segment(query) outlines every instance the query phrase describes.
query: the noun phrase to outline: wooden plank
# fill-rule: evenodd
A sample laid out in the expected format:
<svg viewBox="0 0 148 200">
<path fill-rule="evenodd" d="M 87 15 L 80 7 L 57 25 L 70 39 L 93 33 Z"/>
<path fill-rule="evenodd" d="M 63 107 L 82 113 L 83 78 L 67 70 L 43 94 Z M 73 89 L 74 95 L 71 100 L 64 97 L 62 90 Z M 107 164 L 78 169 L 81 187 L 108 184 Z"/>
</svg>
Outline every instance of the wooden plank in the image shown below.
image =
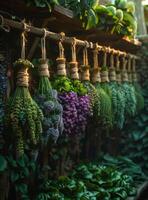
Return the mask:
<svg viewBox="0 0 148 200">
<path fill-rule="evenodd" d="M 118 35 L 107 33 L 109 32 L 104 32 L 96 28 L 92 29 L 87 31 L 83 30 L 79 32 L 72 32 L 71 35 L 73 35 L 80 39 L 92 41 L 90 42 L 96 42 L 100 45 L 105 46 L 110 46 L 112 48 L 118 49 L 122 51 L 125 51 L 130 53 L 134 53 L 138 51 L 141 45 L 141 42 L 137 41 L 139 40 L 134 40 L 130 41 L 125 38 L 121 38 L 123 37 Z"/>
</svg>

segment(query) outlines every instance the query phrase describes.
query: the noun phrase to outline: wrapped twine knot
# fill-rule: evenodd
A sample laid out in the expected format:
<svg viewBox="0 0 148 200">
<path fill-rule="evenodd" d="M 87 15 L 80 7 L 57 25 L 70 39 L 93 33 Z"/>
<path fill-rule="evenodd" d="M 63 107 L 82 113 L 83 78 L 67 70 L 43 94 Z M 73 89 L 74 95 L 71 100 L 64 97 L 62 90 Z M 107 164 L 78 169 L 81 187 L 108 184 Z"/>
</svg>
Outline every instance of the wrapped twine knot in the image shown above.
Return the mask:
<svg viewBox="0 0 148 200">
<path fill-rule="evenodd" d="M 56 59 L 57 63 L 57 75 L 62 76 L 66 76 L 67 75 L 66 68 L 66 60 L 64 54 L 64 48 L 62 44 L 62 43 L 64 39 L 65 34 L 63 33 L 61 33 L 61 38 L 59 42 L 59 57 Z"/>
<path fill-rule="evenodd" d="M 100 68 L 94 68 L 93 71 L 92 82 L 94 83 L 98 83 L 96 82 L 100 83 L 101 81 Z"/>
<path fill-rule="evenodd" d="M 41 76 L 50 77 L 50 75 L 48 67 L 48 63 L 47 62 L 49 61 L 43 61 L 45 62 L 41 62 L 39 69 L 39 75 Z"/>
<path fill-rule="evenodd" d="M 117 54 L 116 57 L 116 81 L 119 83 L 121 83 L 122 79 L 121 76 L 120 63 L 119 58 L 119 54 Z"/>
<path fill-rule="evenodd" d="M 77 60 L 76 57 L 76 40 L 74 37 L 73 40 L 71 47 L 72 57 L 72 61 L 69 63 L 70 67 L 70 75 L 72 79 L 79 79 L 78 66 L 78 62 L 75 60 Z"/>
<path fill-rule="evenodd" d="M 87 43 L 86 41 L 86 45 L 83 50 L 83 63 L 81 67 L 82 69 L 81 79 L 84 81 L 89 81 L 90 79 L 90 70 L 89 72 L 90 67 L 88 63 L 88 56 L 87 47 Z"/>
<path fill-rule="evenodd" d="M 96 47 L 93 52 L 93 66 L 94 64 L 93 68 L 92 81 L 94 83 L 98 83 L 96 82 L 100 83 L 101 82 L 101 78 L 100 71 L 101 70 L 98 63 L 98 50 L 97 46 L 98 46 L 96 42 Z"/>
<path fill-rule="evenodd" d="M 18 72 L 17 77 L 17 84 L 16 82 L 17 86 L 25 87 L 28 87 L 29 85 L 29 75 L 27 71 L 27 68 L 23 68 Z"/>
<path fill-rule="evenodd" d="M 56 59 L 57 63 L 57 75 L 62 76 L 66 76 L 67 72 L 66 74 L 66 66 L 65 62 L 66 64 L 66 59 L 64 58 L 58 58 Z"/>
<path fill-rule="evenodd" d="M 131 57 L 129 57 L 128 60 L 128 80 L 131 84 L 132 80 L 132 76 L 131 65 Z"/>
<path fill-rule="evenodd" d="M 72 62 L 68 63 L 70 64 L 70 75 L 72 79 L 79 79 L 78 67 L 78 63 L 76 62 Z"/>
<path fill-rule="evenodd" d="M 111 54 L 110 59 L 110 64 L 109 73 L 109 77 L 110 81 L 116 81 L 116 71 L 114 65 L 114 56 L 115 55 Z"/>
<path fill-rule="evenodd" d="M 88 66 L 82 65 L 82 75 L 81 76 L 82 80 L 87 81 L 91 80 L 90 79 L 89 64 Z"/>
<path fill-rule="evenodd" d="M 109 75 L 108 70 L 102 70 L 101 73 L 101 82 L 109 82 Z M 103 66 L 106 67 L 107 65 L 107 53 L 105 49 L 104 51 L 103 62 Z"/>
<path fill-rule="evenodd" d="M 133 72 L 132 73 L 132 80 L 133 82 L 137 82 L 138 80 L 137 74 L 136 71 L 136 62 L 135 58 L 133 58 L 132 63 Z"/>
</svg>

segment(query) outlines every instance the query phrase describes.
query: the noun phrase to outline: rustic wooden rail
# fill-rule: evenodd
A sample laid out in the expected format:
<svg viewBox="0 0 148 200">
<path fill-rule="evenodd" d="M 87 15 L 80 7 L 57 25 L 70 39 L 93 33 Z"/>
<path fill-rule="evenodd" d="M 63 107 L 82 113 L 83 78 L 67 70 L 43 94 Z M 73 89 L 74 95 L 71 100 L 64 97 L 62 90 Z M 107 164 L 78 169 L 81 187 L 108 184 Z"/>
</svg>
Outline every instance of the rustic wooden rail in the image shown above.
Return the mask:
<svg viewBox="0 0 148 200">
<path fill-rule="evenodd" d="M 0 16 L 0 28 L 4 29 L 2 28 L 6 27 L 4 26 L 17 29 L 27 31 L 28 33 L 32 33 L 38 36 L 43 37 L 45 33 L 45 29 L 36 27 L 33 26 L 25 23 L 25 30 L 24 29 L 24 22 L 20 22 L 5 18 L 1 15 Z M 46 37 L 57 41 L 62 39 L 64 43 L 67 43 L 72 44 L 74 41 L 74 37 L 68 37 L 64 35 L 62 37 L 61 33 L 56 33 L 46 30 Z M 109 52 L 113 52 L 114 54 L 118 54 L 122 56 L 123 55 L 129 57 L 129 56 L 134 57 L 137 59 L 139 59 L 140 58 L 135 55 L 121 51 L 117 50 L 114 49 L 109 47 L 97 45 L 98 50 L 103 51 Z M 88 42 L 90 41 L 85 41 L 75 38 L 76 45 L 85 47 L 86 46 L 91 49 L 96 48 L 96 43 Z"/>
</svg>

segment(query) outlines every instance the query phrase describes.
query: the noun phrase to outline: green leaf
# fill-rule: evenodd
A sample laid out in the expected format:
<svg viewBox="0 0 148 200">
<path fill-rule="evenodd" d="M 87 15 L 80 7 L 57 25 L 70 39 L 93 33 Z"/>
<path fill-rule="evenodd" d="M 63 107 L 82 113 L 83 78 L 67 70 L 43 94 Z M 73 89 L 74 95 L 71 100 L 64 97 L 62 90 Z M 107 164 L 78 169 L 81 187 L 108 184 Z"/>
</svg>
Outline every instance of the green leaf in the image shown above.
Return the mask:
<svg viewBox="0 0 148 200">
<path fill-rule="evenodd" d="M 10 177 L 12 182 L 14 182 L 18 180 L 20 178 L 19 173 L 13 170 L 11 173 Z"/>
<path fill-rule="evenodd" d="M 28 186 L 26 184 L 22 183 L 21 183 L 17 185 L 16 186 L 16 191 L 23 193 L 21 194 L 26 194 L 28 190 Z"/>
<path fill-rule="evenodd" d="M 7 162 L 5 158 L 3 157 L 5 156 L 0 155 L 0 172 L 4 172 L 2 171 L 6 170 L 7 166 Z"/>
</svg>

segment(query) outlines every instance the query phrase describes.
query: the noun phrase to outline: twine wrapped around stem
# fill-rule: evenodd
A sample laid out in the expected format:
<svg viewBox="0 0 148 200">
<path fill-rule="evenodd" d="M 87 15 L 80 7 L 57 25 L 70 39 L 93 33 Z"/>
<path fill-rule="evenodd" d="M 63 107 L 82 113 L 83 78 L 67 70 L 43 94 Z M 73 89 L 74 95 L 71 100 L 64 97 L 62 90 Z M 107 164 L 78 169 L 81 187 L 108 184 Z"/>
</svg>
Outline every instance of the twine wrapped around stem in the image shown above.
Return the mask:
<svg viewBox="0 0 148 200">
<path fill-rule="evenodd" d="M 137 82 L 138 80 L 136 70 L 136 61 L 134 57 L 132 60 L 132 80 L 133 82 Z"/>
<path fill-rule="evenodd" d="M 87 45 L 86 45 L 83 50 L 83 65 L 80 67 L 82 67 L 82 71 L 81 78 L 83 81 L 90 81 L 90 71 L 89 73 L 90 66 L 88 64 L 88 56 Z"/>
<path fill-rule="evenodd" d="M 128 76 L 126 67 L 127 65 L 127 59 L 126 61 L 125 56 L 123 56 L 122 59 L 123 68 L 122 69 L 122 81 L 124 82 L 128 82 Z"/>
<path fill-rule="evenodd" d="M 109 73 L 109 77 L 110 81 L 116 81 L 116 73 L 114 65 L 114 56 L 112 53 L 110 56 L 110 64 Z"/>
<path fill-rule="evenodd" d="M 105 70 L 103 69 L 101 71 L 101 82 L 104 83 L 105 82 L 109 82 L 109 76 L 108 71 L 106 68 Z M 107 53 L 105 49 L 103 57 L 103 68 L 105 68 L 107 67 Z"/>
<path fill-rule="evenodd" d="M 66 70 L 66 63 L 65 65 L 66 61 L 64 54 L 64 49 L 62 43 L 62 38 L 59 42 L 59 57 L 56 59 L 57 63 L 57 75 L 62 76 L 66 76 L 67 75 Z"/>
<path fill-rule="evenodd" d="M 94 64 L 93 69 L 92 82 L 94 83 L 98 83 L 96 82 L 100 83 L 101 81 L 100 68 L 99 69 L 98 58 L 98 50 L 96 47 L 93 52 L 93 66 Z"/>
<path fill-rule="evenodd" d="M 131 67 L 132 69 L 131 62 L 131 57 L 129 55 L 128 60 L 128 80 L 131 84 L 132 82 L 132 74 Z"/>
<path fill-rule="evenodd" d="M 121 76 L 120 65 L 119 54 L 117 54 L 116 57 L 116 81 L 119 83 L 121 83 Z"/>
<path fill-rule="evenodd" d="M 71 78 L 75 80 L 76 78 L 78 81 L 79 77 L 78 68 L 78 63 L 76 57 L 76 40 L 74 37 L 73 40 L 71 47 L 72 57 L 72 61 L 69 63 L 70 67 L 70 74 Z"/>
</svg>

